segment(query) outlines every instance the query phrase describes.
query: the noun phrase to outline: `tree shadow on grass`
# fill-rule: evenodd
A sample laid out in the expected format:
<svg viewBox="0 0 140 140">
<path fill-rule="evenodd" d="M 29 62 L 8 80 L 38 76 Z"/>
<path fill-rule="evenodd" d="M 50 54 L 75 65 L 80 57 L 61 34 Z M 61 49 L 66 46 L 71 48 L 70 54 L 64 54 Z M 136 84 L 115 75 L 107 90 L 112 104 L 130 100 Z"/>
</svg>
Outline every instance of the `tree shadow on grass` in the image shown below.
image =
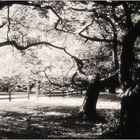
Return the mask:
<svg viewBox="0 0 140 140">
<path fill-rule="evenodd" d="M 38 107 L 33 110 L 33 113 L 13 112 L 5 112 L 1 117 L 0 134 L 0 138 L 17 139 L 21 138 L 23 139 L 30 138 L 34 139 L 59 138 L 96 138 L 106 132 L 108 132 L 110 127 L 112 129 L 116 125 L 114 119 L 116 111 L 117 110 L 112 110 L 102 109 L 98 110 L 98 114 L 103 117 L 97 119 L 93 121 L 89 121 L 85 119 L 82 117 L 76 115 L 79 110 L 79 107 L 66 107 L 60 106 L 58 107 L 44 107 L 42 108 Z M 102 121 L 100 120 L 101 118 L 105 120 L 107 121 Z"/>
</svg>

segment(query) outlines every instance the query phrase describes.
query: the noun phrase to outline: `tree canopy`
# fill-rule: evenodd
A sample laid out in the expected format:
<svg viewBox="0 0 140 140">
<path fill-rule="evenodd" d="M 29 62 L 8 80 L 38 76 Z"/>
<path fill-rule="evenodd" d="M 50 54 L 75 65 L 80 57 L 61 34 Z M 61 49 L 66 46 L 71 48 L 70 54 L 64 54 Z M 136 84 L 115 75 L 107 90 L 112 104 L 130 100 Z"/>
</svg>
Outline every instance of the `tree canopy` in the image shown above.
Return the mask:
<svg viewBox="0 0 140 140">
<path fill-rule="evenodd" d="M 72 60 L 76 65 L 78 70 L 81 74 L 86 75 L 91 73 L 93 74 L 95 70 L 103 73 L 103 78 L 106 73 L 115 72 L 119 67 L 120 61 L 124 60 L 121 68 L 121 72 L 125 73 L 129 72 L 128 71 L 125 66 L 128 65 L 129 67 L 128 61 L 125 62 L 123 52 L 121 55 L 121 51 L 123 43 L 123 39 L 129 30 L 135 26 L 139 20 L 139 2 L 105 1 L 101 2 L 95 1 L 96 2 L 76 1 L 66 1 L 68 2 L 60 1 L 0 1 L 1 23 L 0 30 L 2 34 L 0 45 L 2 47 L 7 46 L 11 46 L 19 50 L 22 54 L 26 55 L 24 49 L 31 53 L 30 56 L 32 55 L 33 47 L 41 50 L 43 46 L 47 47 L 49 52 L 51 49 L 59 51 L 62 56 L 62 53 L 68 57 L 69 57 L 67 63 L 71 62 L 71 68 L 73 64 Z M 121 79 L 122 82 L 127 81 L 124 73 Z M 56 52 L 54 52 L 55 59 L 60 60 L 63 58 L 57 58 Z M 108 65 L 103 64 L 107 61 Z M 129 68 L 127 69 L 131 69 L 131 62 Z M 90 73 L 92 67 L 93 71 Z M 42 60 L 36 60 L 41 62 Z M 29 57 L 29 62 L 31 59 Z M 61 60 L 65 62 L 65 60 Z"/>
</svg>

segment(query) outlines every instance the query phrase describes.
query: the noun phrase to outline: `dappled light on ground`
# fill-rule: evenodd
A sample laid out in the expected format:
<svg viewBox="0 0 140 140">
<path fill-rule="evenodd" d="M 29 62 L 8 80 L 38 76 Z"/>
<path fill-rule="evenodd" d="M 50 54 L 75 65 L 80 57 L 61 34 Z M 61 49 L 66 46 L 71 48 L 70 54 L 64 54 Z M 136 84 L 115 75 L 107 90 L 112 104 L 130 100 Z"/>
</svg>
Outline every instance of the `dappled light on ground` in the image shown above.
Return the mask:
<svg viewBox="0 0 140 140">
<path fill-rule="evenodd" d="M 118 124 L 118 119 L 114 119 L 115 117 L 117 118 L 119 113 L 120 104 L 118 99 L 111 99 L 109 95 L 103 98 L 103 94 L 99 99 L 97 107 L 97 110 L 101 117 L 95 120 L 95 122 L 91 122 L 82 118 L 76 116 L 82 104 L 84 97 L 50 97 L 52 98 L 46 97 L 41 97 L 37 99 L 33 96 L 30 101 L 23 99 L 15 99 L 11 102 L 2 100 L 0 103 L 0 138 L 96 138 L 109 131 L 114 129 Z M 107 98 L 109 99 L 107 102 Z"/>
<path fill-rule="evenodd" d="M 51 111 L 53 112 L 48 112 L 44 114 L 47 116 L 70 116 L 72 114 L 68 113 L 55 112 Z"/>
<path fill-rule="evenodd" d="M 38 99 L 34 96 L 33 96 L 29 99 L 31 100 L 25 99 L 12 99 L 12 101 L 10 102 L 7 100 L 0 100 L 0 110 L 3 109 L 7 110 L 24 111 L 28 111 L 30 112 L 32 108 L 36 107 L 57 106 L 71 106 L 78 107 L 82 105 L 84 99 L 84 95 L 83 97 L 50 97 L 39 97 Z M 120 109 L 120 98 L 115 95 L 105 94 L 101 94 L 97 103 L 97 108 L 100 109 Z"/>
</svg>

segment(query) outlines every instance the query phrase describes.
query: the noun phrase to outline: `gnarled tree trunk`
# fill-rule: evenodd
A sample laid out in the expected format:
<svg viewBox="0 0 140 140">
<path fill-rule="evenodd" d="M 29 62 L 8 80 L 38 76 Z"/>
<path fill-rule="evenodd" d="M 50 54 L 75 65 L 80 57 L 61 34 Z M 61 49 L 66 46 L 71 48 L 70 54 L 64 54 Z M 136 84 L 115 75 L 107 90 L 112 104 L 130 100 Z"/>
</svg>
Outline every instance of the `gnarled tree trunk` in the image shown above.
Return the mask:
<svg viewBox="0 0 140 140">
<path fill-rule="evenodd" d="M 129 30 L 128 34 L 124 37 L 123 44 L 122 52 L 121 57 L 121 65 L 120 70 L 121 78 L 121 82 L 127 87 L 131 86 L 133 84 L 132 75 L 132 70 L 134 67 L 135 63 L 134 48 L 134 44 L 138 36 L 140 36 L 140 22 L 138 22 L 133 28 Z"/>
<path fill-rule="evenodd" d="M 84 114 L 86 117 L 87 118 L 91 120 L 94 119 L 95 115 L 96 117 L 96 106 L 99 94 L 101 87 L 101 83 L 99 74 L 97 74 L 95 80 L 92 80 L 89 84 L 87 88 L 86 95 L 84 100 L 83 105 L 81 109 L 81 110 Z"/>
<path fill-rule="evenodd" d="M 121 77 L 121 81 L 126 89 L 130 88 L 129 94 L 122 98 L 121 105 L 122 105 L 121 110 L 121 114 L 120 116 L 121 122 L 120 126 L 124 128 L 122 130 L 125 138 L 139 138 L 140 136 L 140 108 L 139 110 L 140 104 L 140 81 L 133 80 L 137 78 L 133 78 L 134 75 L 133 70 L 135 66 L 135 62 L 134 49 L 134 44 L 138 36 L 139 38 L 140 34 L 140 22 L 137 23 L 137 24 L 128 31 L 128 33 L 124 38 L 123 42 L 123 46 L 121 58 L 121 65 L 120 69 Z M 140 72 L 138 77 L 140 78 Z"/>
<path fill-rule="evenodd" d="M 107 84 L 111 84 L 112 85 L 114 90 L 115 90 L 115 88 L 119 86 L 118 73 L 118 72 L 115 73 L 111 75 L 107 78 L 101 79 L 100 78 L 99 74 L 97 74 L 95 79 L 90 82 L 89 82 L 86 92 L 85 100 L 84 98 L 83 104 L 80 110 L 80 113 L 84 114 L 84 116 L 88 119 L 93 120 L 97 115 L 96 111 L 96 107 L 100 91 L 103 90 L 101 89 L 110 85 Z"/>
</svg>

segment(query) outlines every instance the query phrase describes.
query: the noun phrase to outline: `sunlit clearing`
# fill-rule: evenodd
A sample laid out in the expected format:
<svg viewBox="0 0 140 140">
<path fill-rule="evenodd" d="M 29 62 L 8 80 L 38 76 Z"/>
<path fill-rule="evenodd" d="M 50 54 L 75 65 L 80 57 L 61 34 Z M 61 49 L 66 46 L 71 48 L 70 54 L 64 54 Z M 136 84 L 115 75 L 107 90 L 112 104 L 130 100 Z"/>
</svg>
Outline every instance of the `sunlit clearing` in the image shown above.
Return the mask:
<svg viewBox="0 0 140 140">
<path fill-rule="evenodd" d="M 45 115 L 48 116 L 68 116 L 72 114 L 68 113 L 64 113 L 58 112 L 51 111 L 53 112 L 46 112 Z"/>
</svg>

